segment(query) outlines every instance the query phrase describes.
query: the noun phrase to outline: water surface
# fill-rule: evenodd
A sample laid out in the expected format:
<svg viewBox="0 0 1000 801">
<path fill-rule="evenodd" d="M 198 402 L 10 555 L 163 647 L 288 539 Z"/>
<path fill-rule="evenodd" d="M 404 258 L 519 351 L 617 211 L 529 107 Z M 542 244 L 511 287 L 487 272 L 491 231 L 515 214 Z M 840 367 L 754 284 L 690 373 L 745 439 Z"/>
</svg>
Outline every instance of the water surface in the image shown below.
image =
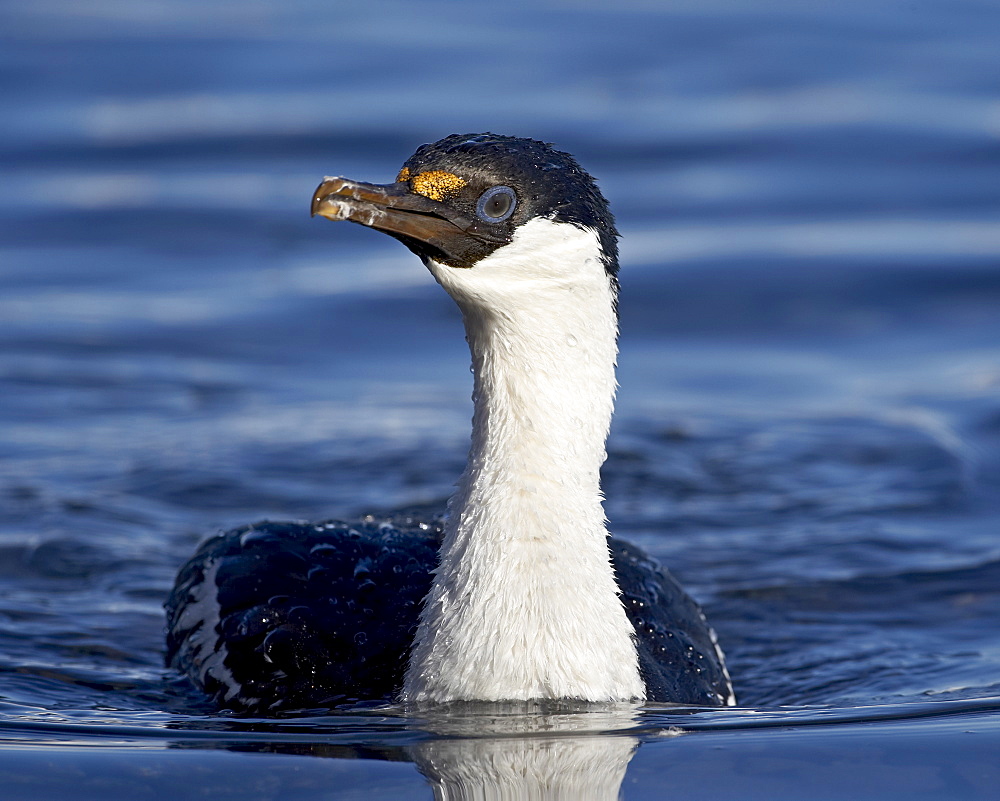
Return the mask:
<svg viewBox="0 0 1000 801">
<path fill-rule="evenodd" d="M 0 775 L 8 798 L 262 798 L 443 797 L 490 784 L 522 792 L 507 775 L 559 776 L 566 794 L 652 799 L 670 791 L 706 798 L 995 797 L 1000 747 L 1000 80 L 1000 9 L 991 2 L 912 3 L 674 2 L 456 4 L 379 2 L 348 8 L 321 2 L 35 3 L 0 7 L 0 580 Z M 389 707 L 350 709 L 266 722 L 216 714 L 162 665 L 162 603 L 177 568 L 205 535 L 256 519 L 345 517 L 416 506 L 439 512 L 465 460 L 471 383 L 457 310 L 400 245 L 360 228 L 308 219 L 310 192 L 325 173 L 388 181 L 418 143 L 478 129 L 543 138 L 575 154 L 599 179 L 623 231 L 621 392 L 604 475 L 612 530 L 658 556 L 704 604 L 727 650 L 741 705 L 737 710 L 458 710 L 426 719 Z"/>
</svg>

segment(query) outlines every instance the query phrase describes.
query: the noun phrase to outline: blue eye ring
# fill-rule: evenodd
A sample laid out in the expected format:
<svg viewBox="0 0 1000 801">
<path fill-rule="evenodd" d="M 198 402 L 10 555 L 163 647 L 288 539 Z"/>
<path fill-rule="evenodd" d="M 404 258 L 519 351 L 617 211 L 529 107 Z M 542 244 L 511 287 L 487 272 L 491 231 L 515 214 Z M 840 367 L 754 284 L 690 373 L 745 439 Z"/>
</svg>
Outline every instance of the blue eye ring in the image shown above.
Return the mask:
<svg viewBox="0 0 1000 801">
<path fill-rule="evenodd" d="M 512 216 L 517 206 L 517 196 L 513 189 L 507 186 L 499 185 L 486 190 L 477 201 L 476 214 L 482 220 L 489 223 L 497 223 L 504 222 Z"/>
</svg>

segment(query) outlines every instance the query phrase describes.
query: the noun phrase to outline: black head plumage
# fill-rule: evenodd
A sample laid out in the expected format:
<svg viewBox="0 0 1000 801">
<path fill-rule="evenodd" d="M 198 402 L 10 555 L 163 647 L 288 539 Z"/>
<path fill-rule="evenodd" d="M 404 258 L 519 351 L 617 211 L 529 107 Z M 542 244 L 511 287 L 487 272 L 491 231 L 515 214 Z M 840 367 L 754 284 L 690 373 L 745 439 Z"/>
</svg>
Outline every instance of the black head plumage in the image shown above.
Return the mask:
<svg viewBox="0 0 1000 801">
<path fill-rule="evenodd" d="M 460 190 L 449 194 L 448 203 L 473 217 L 477 204 L 483 193 L 496 186 L 509 186 L 517 193 L 518 202 L 513 214 L 498 225 L 504 227 L 508 242 L 518 226 L 538 216 L 595 230 L 600 238 L 604 266 L 613 280 L 618 272 L 617 230 L 608 203 L 594 180 L 570 154 L 557 150 L 550 144 L 537 140 L 486 133 L 472 134 L 453 134 L 436 142 L 423 145 L 404 163 L 400 178 L 405 180 L 420 175 L 438 171 L 460 176 L 466 183 Z"/>
</svg>

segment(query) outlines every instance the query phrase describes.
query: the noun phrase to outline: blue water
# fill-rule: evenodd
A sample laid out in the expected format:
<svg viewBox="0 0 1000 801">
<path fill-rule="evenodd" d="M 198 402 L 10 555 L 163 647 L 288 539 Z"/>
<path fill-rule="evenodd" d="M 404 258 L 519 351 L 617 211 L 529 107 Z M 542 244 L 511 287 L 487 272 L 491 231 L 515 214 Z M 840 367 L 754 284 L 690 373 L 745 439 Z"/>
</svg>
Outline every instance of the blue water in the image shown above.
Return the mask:
<svg viewBox="0 0 1000 801">
<path fill-rule="evenodd" d="M 799 0 L 454 3 L 182 0 L 143 2 L 34 0 L 0 5 L 0 780 L 8 799 L 471 797 L 475 789 L 518 797 L 561 787 L 565 797 L 624 798 L 996 798 L 1000 763 L 1000 6 L 990 0 L 804 3 Z M 414 506 L 440 511 L 466 456 L 471 383 L 458 312 L 413 257 L 388 237 L 307 217 L 311 191 L 325 173 L 388 181 L 418 143 L 477 129 L 532 136 L 574 153 L 599 179 L 623 231 L 621 392 L 604 475 L 612 530 L 658 556 L 705 605 L 727 651 L 741 705 L 737 710 L 456 710 L 422 719 L 382 706 L 270 722 L 216 714 L 162 665 L 162 603 L 177 568 L 206 534 L 253 519 L 341 517 Z"/>
</svg>

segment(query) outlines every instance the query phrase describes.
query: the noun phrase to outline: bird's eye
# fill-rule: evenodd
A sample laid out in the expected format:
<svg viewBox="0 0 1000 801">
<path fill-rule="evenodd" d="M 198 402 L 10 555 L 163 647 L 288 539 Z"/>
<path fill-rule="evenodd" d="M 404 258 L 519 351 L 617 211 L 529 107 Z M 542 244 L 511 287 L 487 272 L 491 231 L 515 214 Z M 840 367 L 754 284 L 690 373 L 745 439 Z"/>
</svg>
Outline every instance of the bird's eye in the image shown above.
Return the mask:
<svg viewBox="0 0 1000 801">
<path fill-rule="evenodd" d="M 505 221 L 512 215 L 516 207 L 517 199 L 514 190 L 506 186 L 496 186 L 489 189 L 482 194 L 477 202 L 476 211 L 479 218 L 487 222 L 496 223 Z"/>
</svg>

